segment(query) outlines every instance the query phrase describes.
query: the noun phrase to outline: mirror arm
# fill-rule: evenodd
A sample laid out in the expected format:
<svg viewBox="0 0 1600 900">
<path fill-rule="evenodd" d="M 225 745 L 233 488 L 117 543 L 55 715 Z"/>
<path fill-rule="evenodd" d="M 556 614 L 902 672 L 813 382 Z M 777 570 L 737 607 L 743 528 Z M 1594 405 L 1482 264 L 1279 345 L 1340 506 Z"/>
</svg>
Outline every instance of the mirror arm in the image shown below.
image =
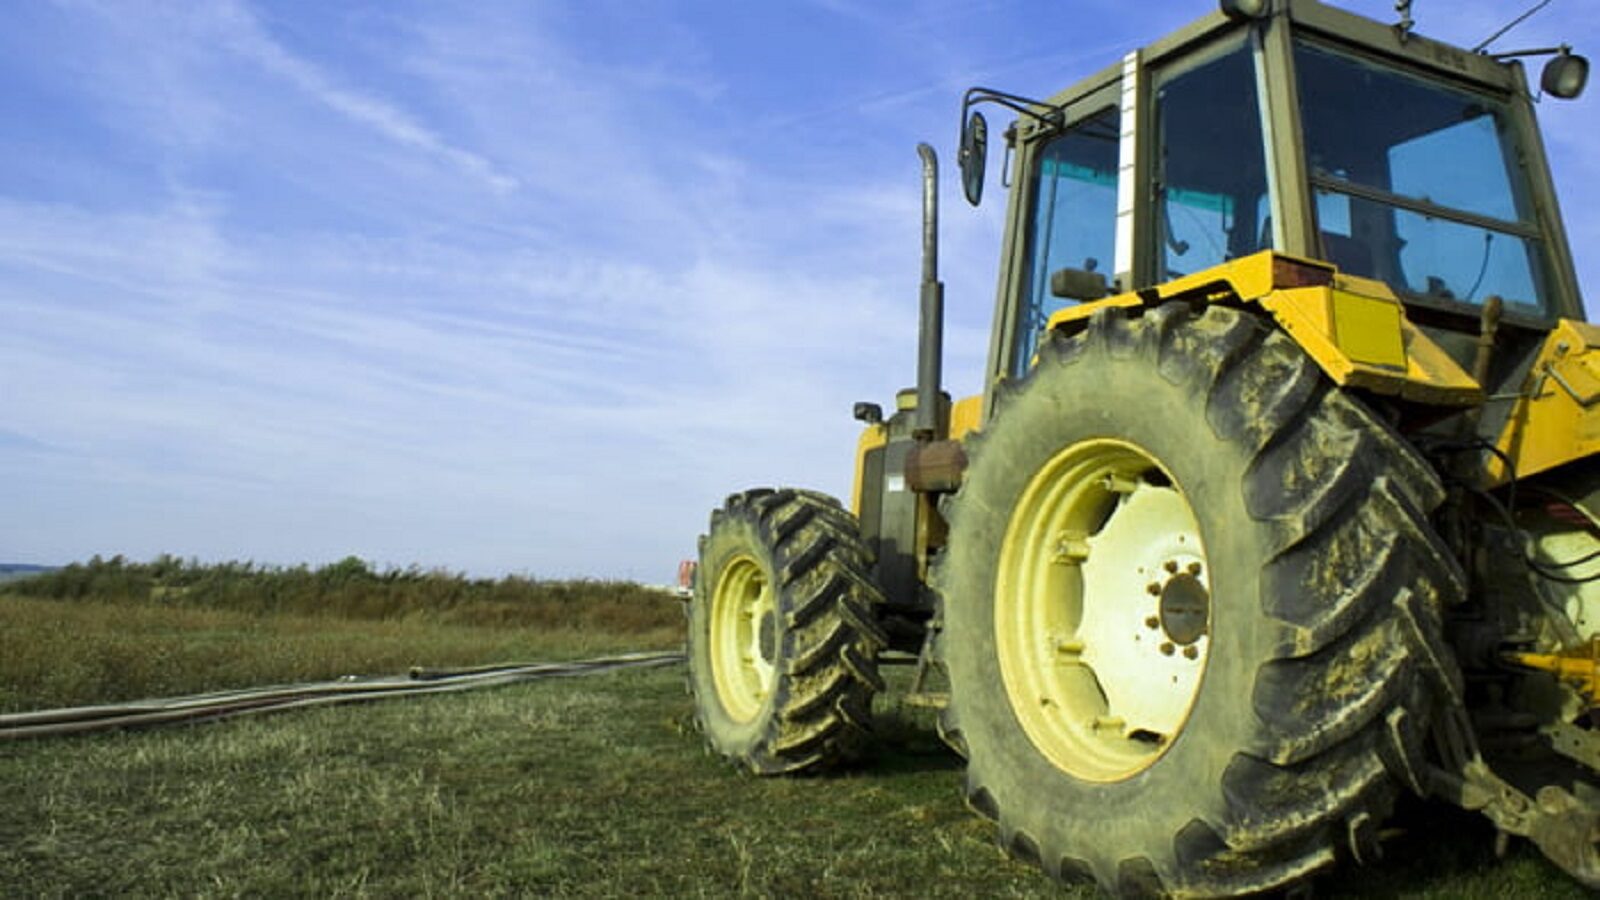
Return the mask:
<svg viewBox="0 0 1600 900">
<path fill-rule="evenodd" d="M 1051 106 L 1045 102 L 984 87 L 973 87 L 966 91 L 963 98 L 961 118 L 964 127 L 971 107 L 986 102 L 991 102 L 1033 119 L 1049 127 L 1059 129 L 1064 123 L 1064 113 L 1060 108 Z M 1048 112 L 1040 113 L 1029 107 L 1044 107 Z"/>
<path fill-rule="evenodd" d="M 1569 55 L 1572 47 L 1566 43 L 1558 46 L 1488 54 L 1490 58 L 1499 61 L 1516 58 L 1552 55 Z"/>
<path fill-rule="evenodd" d="M 987 126 L 981 113 L 974 111 L 973 107 L 982 103 L 991 102 L 1037 121 L 1052 132 L 1058 132 L 1063 128 L 1065 117 L 1064 109 L 1037 100 L 984 87 L 971 87 L 963 95 L 958 143 L 959 148 L 958 166 L 962 174 L 963 191 L 968 202 L 975 206 L 980 202 L 987 147 Z M 1016 121 L 1005 132 L 1007 144 L 1007 164 L 1016 139 Z M 1034 107 L 1043 107 L 1045 112 L 1038 112 Z M 1006 182 L 1006 175 L 1002 173 L 1002 182 Z"/>
</svg>

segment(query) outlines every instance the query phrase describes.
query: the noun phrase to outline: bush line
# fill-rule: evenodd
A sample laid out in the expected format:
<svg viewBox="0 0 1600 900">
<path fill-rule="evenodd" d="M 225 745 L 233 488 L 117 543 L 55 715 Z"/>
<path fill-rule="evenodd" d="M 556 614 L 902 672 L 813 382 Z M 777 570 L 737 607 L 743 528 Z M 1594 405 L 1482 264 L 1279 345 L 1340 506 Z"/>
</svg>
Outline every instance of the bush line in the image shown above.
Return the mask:
<svg viewBox="0 0 1600 900">
<path fill-rule="evenodd" d="M 489 579 L 415 567 L 380 570 L 353 556 L 315 569 L 308 566 L 279 567 L 239 561 L 210 564 L 163 555 L 146 563 L 132 562 L 119 555 L 106 559 L 99 557 L 0 585 L 0 598 L 9 595 L 66 602 L 131 603 L 236 611 L 265 615 L 326 616 L 362 620 L 418 620 L 471 626 L 557 628 L 627 633 L 679 626 L 682 616 L 675 599 L 663 591 L 624 580 L 541 580 L 519 575 Z"/>
</svg>

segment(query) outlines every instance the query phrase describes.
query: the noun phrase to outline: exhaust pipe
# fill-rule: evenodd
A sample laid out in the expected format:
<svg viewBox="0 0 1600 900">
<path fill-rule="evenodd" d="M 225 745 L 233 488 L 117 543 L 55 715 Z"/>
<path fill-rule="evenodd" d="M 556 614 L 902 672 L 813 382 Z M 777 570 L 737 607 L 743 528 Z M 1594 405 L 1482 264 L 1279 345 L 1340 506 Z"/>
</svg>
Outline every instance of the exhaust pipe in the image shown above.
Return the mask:
<svg viewBox="0 0 1600 900">
<path fill-rule="evenodd" d="M 917 404 L 913 421 L 913 437 L 919 441 L 931 441 L 937 432 L 940 407 L 942 368 L 943 286 L 938 279 L 937 253 L 938 209 L 937 183 L 938 167 L 935 151 L 928 143 L 919 143 L 917 150 L 922 162 L 923 192 L 922 247 L 922 279 L 920 292 L 919 346 L 917 381 Z"/>
<path fill-rule="evenodd" d="M 916 493 L 940 493 L 954 491 L 960 486 L 967 463 L 964 449 L 960 441 L 939 439 L 939 417 L 944 405 L 941 385 L 944 288 L 937 275 L 937 233 L 938 227 L 937 160 L 934 150 L 925 142 L 917 146 L 923 165 L 923 238 L 920 304 L 917 404 L 912 417 L 912 445 L 906 453 L 904 468 L 906 486 Z"/>
</svg>

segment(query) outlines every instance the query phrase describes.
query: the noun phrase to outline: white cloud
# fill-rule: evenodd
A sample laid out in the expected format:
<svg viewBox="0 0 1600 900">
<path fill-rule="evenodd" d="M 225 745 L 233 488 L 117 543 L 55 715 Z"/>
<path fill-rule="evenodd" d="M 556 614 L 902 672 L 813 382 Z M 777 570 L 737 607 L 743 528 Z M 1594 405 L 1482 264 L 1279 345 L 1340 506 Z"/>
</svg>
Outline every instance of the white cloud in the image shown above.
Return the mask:
<svg viewBox="0 0 1600 900">
<path fill-rule="evenodd" d="M 438 158 L 487 183 L 498 192 L 509 192 L 518 186 L 517 179 L 499 171 L 495 165 L 480 154 L 454 145 L 393 102 L 342 84 L 319 66 L 289 51 L 269 35 L 249 8 L 242 3 L 229 0 L 208 6 L 226 47 L 288 81 L 324 106 L 375 132 L 388 140 Z"/>
<path fill-rule="evenodd" d="M 318 561 L 356 553 L 389 563 L 666 579 L 722 495 L 754 484 L 795 483 L 843 494 L 851 480 L 854 399 L 887 403 L 914 378 L 919 192 L 914 140 L 932 137 L 946 155 L 942 258 L 949 305 L 947 377 L 959 392 L 976 390 L 985 353 L 1004 197 L 991 179 L 991 199 L 977 212 L 961 204 L 948 163 L 958 90 L 974 72 L 1019 91 L 1047 93 L 1149 36 L 1122 19 L 1073 45 L 986 46 L 968 33 L 1008 10 L 984 4 L 934 3 L 907 28 L 862 6 L 839 9 L 883 47 L 899 74 L 773 109 L 724 107 L 751 74 L 726 71 L 708 35 L 635 6 L 650 39 L 632 56 L 592 53 L 572 31 L 585 23 L 560 7 L 484 3 L 377 9 L 381 54 L 335 33 L 322 46 L 246 5 L 66 6 L 80 49 L 37 71 L 70 82 L 83 115 L 149 156 L 94 160 L 108 171 L 135 164 L 153 199 L 110 205 L 88 190 L 43 198 L 0 189 L 0 429 L 0 506 L 28 513 L 0 519 L 0 555 L 55 562 L 99 552 Z M 1550 142 L 1574 166 L 1589 118 L 1563 110 Z M 1596 218 L 1569 200 L 1575 243 L 1594 246 Z M 1150 16 L 1180 19 L 1194 10 L 1171 3 Z"/>
</svg>

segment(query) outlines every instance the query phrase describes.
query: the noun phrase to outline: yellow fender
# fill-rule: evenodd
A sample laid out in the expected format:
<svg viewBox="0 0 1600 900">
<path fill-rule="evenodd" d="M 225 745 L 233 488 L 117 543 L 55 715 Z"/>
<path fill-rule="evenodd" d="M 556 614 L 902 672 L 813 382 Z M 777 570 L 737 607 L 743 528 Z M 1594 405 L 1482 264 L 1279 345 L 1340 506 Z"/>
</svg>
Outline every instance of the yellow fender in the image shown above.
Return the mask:
<svg viewBox="0 0 1600 900">
<path fill-rule="evenodd" d="M 1496 447 L 1512 460 L 1519 479 L 1600 452 L 1600 326 L 1564 319 L 1553 329 L 1531 368 L 1510 416 L 1496 439 Z M 1490 457 L 1485 465 L 1489 484 L 1503 483 L 1509 477 L 1500 458 Z"/>
<path fill-rule="evenodd" d="M 1342 274 L 1326 263 L 1300 259 L 1272 251 L 1264 251 L 1153 287 L 1063 309 L 1049 319 L 1048 327 L 1075 330 L 1098 309 L 1109 307 L 1151 306 L 1177 298 L 1255 304 L 1272 316 L 1337 385 L 1433 405 L 1466 407 L 1482 404 L 1482 388 L 1437 345 L 1407 319 L 1403 305 L 1384 282 Z"/>
</svg>

